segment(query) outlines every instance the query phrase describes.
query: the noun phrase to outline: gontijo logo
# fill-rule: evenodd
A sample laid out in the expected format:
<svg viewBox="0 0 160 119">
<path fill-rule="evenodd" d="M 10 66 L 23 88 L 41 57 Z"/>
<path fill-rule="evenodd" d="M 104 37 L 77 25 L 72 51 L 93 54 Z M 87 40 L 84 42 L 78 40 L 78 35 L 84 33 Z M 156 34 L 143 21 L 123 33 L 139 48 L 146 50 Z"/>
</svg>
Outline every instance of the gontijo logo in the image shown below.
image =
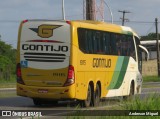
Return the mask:
<svg viewBox="0 0 160 119">
<path fill-rule="evenodd" d="M 61 25 L 42 25 L 38 26 L 38 28 L 30 28 L 30 29 L 38 34 L 38 36 L 42 37 L 43 38 L 48 38 L 52 36 L 53 36 L 53 30 L 57 28 L 61 27 Z"/>
</svg>

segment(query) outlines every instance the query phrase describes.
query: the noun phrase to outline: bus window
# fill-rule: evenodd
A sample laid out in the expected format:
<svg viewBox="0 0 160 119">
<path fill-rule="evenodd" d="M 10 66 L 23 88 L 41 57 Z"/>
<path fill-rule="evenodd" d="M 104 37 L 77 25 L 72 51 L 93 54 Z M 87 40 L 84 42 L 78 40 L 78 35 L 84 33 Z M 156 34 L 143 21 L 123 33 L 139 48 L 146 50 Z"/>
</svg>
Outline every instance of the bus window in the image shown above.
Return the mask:
<svg viewBox="0 0 160 119">
<path fill-rule="evenodd" d="M 93 50 L 94 52 L 92 53 L 97 54 L 97 42 L 96 35 L 96 31 L 93 31 L 93 38 L 92 36 L 93 40 Z"/>
<path fill-rule="evenodd" d="M 96 41 L 97 45 L 96 43 L 97 49 L 97 54 L 99 54 L 101 52 L 100 47 L 100 32 L 96 31 Z"/>
<path fill-rule="evenodd" d="M 82 52 L 86 53 L 90 53 L 91 51 L 91 47 L 89 43 L 90 41 L 89 40 L 91 39 L 87 38 L 90 36 L 90 31 L 86 30 L 88 29 L 83 29 L 79 28 L 78 31 L 78 37 L 79 47 Z"/>
<path fill-rule="evenodd" d="M 121 35 L 116 35 L 116 51 L 117 49 L 116 54 L 120 56 L 121 54 L 122 56 L 121 52 L 122 54 L 121 50 L 121 46 L 122 44 L 121 41 L 121 37 L 122 39 Z"/>
<path fill-rule="evenodd" d="M 122 56 L 130 56 L 134 58 L 135 60 L 136 58 L 135 49 L 133 40 L 132 36 L 124 35 L 120 35 L 119 41 L 117 38 L 117 43 L 118 41 L 117 45 L 118 53 L 119 54 Z"/>
<path fill-rule="evenodd" d="M 128 56 L 130 56 L 134 58 L 136 61 L 136 56 L 135 47 L 133 39 L 133 36 L 127 36 L 128 44 L 128 48 L 129 52 L 128 50 Z"/>
<path fill-rule="evenodd" d="M 104 31 L 103 36 L 103 43 L 104 53 L 109 55 L 111 51 L 110 38 L 110 33 L 105 32 L 107 33 L 105 33 Z"/>
<path fill-rule="evenodd" d="M 87 37 L 89 32 L 88 32 L 86 29 L 84 34 L 85 34 L 84 38 L 85 36 L 84 40 L 85 44 L 85 52 L 88 53 L 89 53 L 89 49 L 88 45 L 89 47 L 88 41 L 88 37 Z"/>
<path fill-rule="evenodd" d="M 117 55 L 118 53 L 117 52 L 116 39 L 116 34 L 113 34 L 112 32 L 111 37 L 111 55 Z"/>
<path fill-rule="evenodd" d="M 94 54 L 104 54 L 111 55 L 126 56 L 130 56 L 134 58 L 136 61 L 136 56 L 134 43 L 133 40 L 133 36 L 129 35 L 120 34 L 114 33 L 106 32 L 95 30 L 80 28 L 79 27 L 78 32 L 79 46 L 81 51 L 85 53 Z"/>
<path fill-rule="evenodd" d="M 92 31 L 90 30 L 88 30 L 87 38 L 88 46 L 89 53 L 91 53 L 92 55 L 93 51 L 93 44 Z"/>
<path fill-rule="evenodd" d="M 130 56 L 128 55 L 129 53 L 129 46 L 128 48 L 129 43 L 127 42 L 129 42 L 126 37 L 125 35 L 121 35 L 121 55 L 124 56 Z"/>
<path fill-rule="evenodd" d="M 81 51 L 85 53 L 86 51 L 86 46 L 85 48 L 86 45 L 84 41 L 85 39 L 85 34 L 86 36 L 85 31 L 85 29 L 83 29 L 79 28 L 78 31 L 78 37 L 79 47 Z"/>
<path fill-rule="evenodd" d="M 96 33 L 97 47 L 97 54 L 104 54 L 103 45 L 102 32 L 97 31 Z"/>
</svg>

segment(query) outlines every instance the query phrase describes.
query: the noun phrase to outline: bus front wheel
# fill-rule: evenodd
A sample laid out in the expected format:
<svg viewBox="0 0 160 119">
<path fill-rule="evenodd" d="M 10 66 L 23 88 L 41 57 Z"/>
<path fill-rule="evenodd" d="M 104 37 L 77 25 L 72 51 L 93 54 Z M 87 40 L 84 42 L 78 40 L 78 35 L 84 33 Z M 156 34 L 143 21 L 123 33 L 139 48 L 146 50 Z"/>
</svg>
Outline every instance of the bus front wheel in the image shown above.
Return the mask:
<svg viewBox="0 0 160 119">
<path fill-rule="evenodd" d="M 130 91 L 128 96 L 123 96 L 123 99 L 126 101 L 131 101 L 134 97 L 134 83 L 131 83 L 130 87 Z"/>
</svg>

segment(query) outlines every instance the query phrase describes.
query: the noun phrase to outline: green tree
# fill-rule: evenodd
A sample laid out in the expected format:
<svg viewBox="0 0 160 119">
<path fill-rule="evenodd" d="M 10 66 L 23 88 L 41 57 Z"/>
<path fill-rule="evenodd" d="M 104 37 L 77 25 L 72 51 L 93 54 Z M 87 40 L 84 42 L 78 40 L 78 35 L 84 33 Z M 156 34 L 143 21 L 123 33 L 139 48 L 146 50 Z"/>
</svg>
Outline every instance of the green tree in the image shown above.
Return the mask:
<svg viewBox="0 0 160 119">
<path fill-rule="evenodd" d="M 7 76 L 10 76 L 11 74 L 15 74 L 16 62 L 16 51 L 17 53 L 16 49 L 12 48 L 12 46 L 5 43 L 6 42 L 0 41 L 0 75 L 1 79 L 5 74 L 5 78 L 7 73 Z"/>
<path fill-rule="evenodd" d="M 156 33 L 150 33 L 146 36 L 141 36 L 141 40 L 156 40 L 157 36 Z M 160 33 L 159 36 L 160 38 Z"/>
</svg>

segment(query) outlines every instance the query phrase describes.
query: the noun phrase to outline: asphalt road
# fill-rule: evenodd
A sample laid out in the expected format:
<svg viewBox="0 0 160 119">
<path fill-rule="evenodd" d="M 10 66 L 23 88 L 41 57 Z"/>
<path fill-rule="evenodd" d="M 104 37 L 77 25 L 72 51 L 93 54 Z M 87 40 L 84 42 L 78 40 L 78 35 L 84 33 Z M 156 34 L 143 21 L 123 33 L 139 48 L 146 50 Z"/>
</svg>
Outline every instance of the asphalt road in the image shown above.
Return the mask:
<svg viewBox="0 0 160 119">
<path fill-rule="evenodd" d="M 45 105 L 41 107 L 35 106 L 32 101 L 32 99 L 23 97 L 16 96 L 18 97 L 2 98 L 0 98 L 0 108 L 1 112 L 3 110 L 29 110 L 33 111 L 38 110 L 52 110 L 45 113 L 45 114 L 49 115 L 53 115 L 57 116 L 58 115 L 62 115 L 66 113 L 68 113 L 68 111 L 74 110 L 78 107 L 78 103 L 76 102 L 72 102 L 68 101 L 62 102 L 62 101 L 60 102 L 56 105 Z M 157 96 L 160 96 L 160 83 L 145 83 L 142 89 L 142 94 L 140 95 L 141 99 L 143 99 L 151 95 L 156 93 Z M 94 108 L 90 108 L 88 109 L 95 110 L 102 110 L 108 108 L 110 108 L 116 105 L 118 105 L 121 99 L 117 98 L 119 99 L 112 99 L 106 100 L 101 102 L 101 106 Z M 10 89 L 7 91 L 15 91 L 14 89 Z M 1 91 L 5 91 L 6 93 L 6 90 L 0 90 Z M 151 88 L 146 88 L 146 87 L 150 87 Z M 1 116 L 0 118 L 1 119 Z"/>
</svg>

